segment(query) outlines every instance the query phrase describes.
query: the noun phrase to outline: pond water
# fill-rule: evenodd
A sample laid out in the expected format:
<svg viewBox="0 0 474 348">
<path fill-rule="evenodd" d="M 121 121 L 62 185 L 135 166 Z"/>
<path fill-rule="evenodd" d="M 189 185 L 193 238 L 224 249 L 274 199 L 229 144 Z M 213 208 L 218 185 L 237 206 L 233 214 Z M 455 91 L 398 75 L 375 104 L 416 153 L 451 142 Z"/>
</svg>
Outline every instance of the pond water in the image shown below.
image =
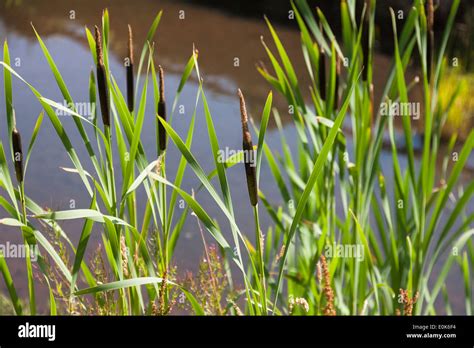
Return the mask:
<svg viewBox="0 0 474 348">
<path fill-rule="evenodd" d="M 255 64 L 259 61 L 266 61 L 266 55 L 259 38 L 263 35 L 270 44 L 271 38 L 263 19 L 247 19 L 230 15 L 207 8 L 173 1 L 123 0 L 104 1 L 80 0 L 63 1 L 46 0 L 40 1 L 0 1 L 0 40 L 8 39 L 12 61 L 16 71 L 39 90 L 45 97 L 58 101 L 63 100 L 31 27 L 32 22 L 44 40 L 76 102 L 88 102 L 88 75 L 94 67 L 84 32 L 84 26 L 91 28 L 100 22 L 102 8 L 109 8 L 111 19 L 111 40 L 110 67 L 119 85 L 125 86 L 123 59 L 127 51 L 127 24 L 132 24 L 135 41 L 135 55 L 138 56 L 150 24 L 159 10 L 163 8 L 164 14 L 156 35 L 156 62 L 162 65 L 166 73 L 166 98 L 172 102 L 184 66 L 191 55 L 193 44 L 198 48 L 201 72 L 204 78 L 205 88 L 221 147 L 240 149 L 241 141 L 239 106 L 235 91 L 240 87 L 246 96 L 249 110 L 257 122 L 270 87 L 256 71 Z M 49 121 L 45 118 L 28 168 L 26 190 L 27 194 L 43 206 L 58 210 L 68 209 L 73 199 L 77 208 L 88 208 L 89 202 L 79 178 L 59 168 L 73 166 Z M 13 82 L 17 123 L 25 141 L 29 139 L 41 107 L 29 90 L 16 78 Z M 203 252 L 200 234 L 194 219 L 189 218 L 175 254 L 175 264 L 182 269 L 194 269 Z M 252 236 L 253 226 L 247 193 L 243 169 L 239 165 L 228 172 L 235 202 L 237 219 L 242 222 L 242 230 Z M 293 61 L 302 85 L 308 85 L 301 50 L 298 32 L 286 26 L 275 25 L 277 30 Z M 198 107 L 196 133 L 192 149 L 206 171 L 213 167 L 202 108 Z M 197 82 L 193 79 L 184 89 L 180 102 L 186 110 L 185 115 L 175 114 L 173 125 L 179 134 L 185 134 L 195 102 Z M 385 80 L 390 62 L 388 57 L 377 55 L 375 59 L 375 89 L 377 98 Z M 150 154 L 155 151 L 154 117 L 149 109 L 143 130 L 144 149 Z M 63 119 L 66 129 L 87 169 L 87 155 L 72 119 Z M 272 202 L 279 202 L 279 196 L 273 183 L 269 169 L 264 166 L 261 173 L 261 188 Z M 13 279 L 20 281 L 20 295 L 27 296 L 23 263 L 12 260 Z M 81 223 L 67 221 L 61 225 L 75 243 L 79 238 Z M 221 215 L 209 196 L 202 194 L 197 198 L 213 217 Z M 17 230 L 1 227 L 0 242 L 21 240 Z M 170 145 L 168 170 L 173 174 L 179 162 L 178 152 Z M 0 135 L 3 142 L 7 139 L 3 96 L 0 111 Z M 199 183 L 189 169 L 184 182 L 184 187 L 188 192 Z M 278 149 L 279 137 L 271 124 L 267 141 Z M 384 152 L 383 169 L 389 173 L 391 159 L 389 152 Z M 284 115 L 285 131 L 291 139 L 294 130 L 288 122 L 288 116 Z M 280 96 L 275 96 L 275 105 L 283 111 L 286 105 Z M 89 245 L 90 252 L 100 240 L 97 233 Z M 463 182 L 473 180 L 472 172 L 463 173 Z M 264 216 L 263 226 L 268 226 L 270 220 Z M 401 157 L 401 165 L 406 167 L 406 159 Z M 461 284 L 453 291 L 463 291 Z M 75 18 L 71 19 L 72 10 Z"/>
</svg>

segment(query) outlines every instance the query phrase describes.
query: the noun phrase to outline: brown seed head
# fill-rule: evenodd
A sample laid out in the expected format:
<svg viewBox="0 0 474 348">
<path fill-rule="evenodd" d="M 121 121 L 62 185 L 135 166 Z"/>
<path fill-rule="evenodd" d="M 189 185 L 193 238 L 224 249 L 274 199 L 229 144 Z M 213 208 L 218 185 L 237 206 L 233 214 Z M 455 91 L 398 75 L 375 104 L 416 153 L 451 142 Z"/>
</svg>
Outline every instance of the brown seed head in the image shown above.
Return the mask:
<svg viewBox="0 0 474 348">
<path fill-rule="evenodd" d="M 100 30 L 96 24 L 95 29 L 95 36 L 96 46 L 97 64 L 99 65 L 103 65 L 103 59 L 102 42 Z"/>
<path fill-rule="evenodd" d="M 339 105 L 339 90 L 341 70 L 341 59 L 337 53 L 336 54 L 336 73 L 335 88 L 334 105 L 334 109 L 337 110 Z"/>
<path fill-rule="evenodd" d="M 99 28 L 95 26 L 96 49 L 97 57 L 97 82 L 103 123 L 105 127 L 110 127 L 110 99 L 107 79 L 106 76 L 106 72 L 103 59 L 102 43 L 101 36 Z"/>
<path fill-rule="evenodd" d="M 160 117 L 166 120 L 166 107 L 164 87 L 164 73 L 161 64 L 158 68 L 159 72 L 159 89 L 160 99 L 158 102 L 158 107 L 157 112 Z M 162 152 L 166 150 L 166 143 L 167 138 L 166 131 L 162 124 L 158 119 L 158 136 L 159 148 Z"/>
<path fill-rule="evenodd" d="M 427 0 L 427 21 L 428 29 L 429 31 L 433 30 L 434 22 L 434 9 L 433 0 Z"/>
<path fill-rule="evenodd" d="M 134 82 L 133 65 L 134 61 L 133 50 L 133 44 L 132 29 L 130 25 L 128 25 L 129 36 L 128 41 L 128 65 L 126 65 L 127 92 L 127 102 L 129 111 L 132 112 L 134 109 Z"/>
<path fill-rule="evenodd" d="M 248 118 L 245 101 L 244 97 L 241 90 L 239 88 L 238 90 L 238 94 L 240 102 L 241 119 L 242 129 L 242 130 L 244 134 L 244 138 L 251 140 L 251 138 L 250 134 L 245 133 L 249 133 L 248 126 Z"/>
<path fill-rule="evenodd" d="M 362 38 L 363 62 L 363 80 L 367 82 L 368 76 L 369 55 L 370 53 L 370 32 L 369 28 L 370 22 L 370 0 L 366 0 L 366 11 L 364 17 L 363 29 Z"/>
<path fill-rule="evenodd" d="M 403 289 L 400 289 L 400 293 L 402 301 L 404 305 L 404 310 L 403 314 L 406 316 L 411 316 L 413 313 L 413 308 L 417 301 L 419 296 L 419 292 L 416 292 L 413 298 L 410 297 L 408 291 Z"/>
<path fill-rule="evenodd" d="M 163 69 L 161 65 L 158 66 L 159 74 L 159 84 L 160 100 L 165 101 L 165 96 L 164 77 L 164 73 Z"/>
<path fill-rule="evenodd" d="M 128 26 L 128 53 L 131 66 L 134 62 L 133 45 L 133 39 L 132 28 L 130 24 Z"/>
<path fill-rule="evenodd" d="M 244 158 L 247 184 L 251 205 L 256 206 L 258 202 L 258 189 L 255 166 L 255 159 L 253 146 L 252 141 L 251 134 L 248 128 L 248 117 L 244 97 L 240 89 L 238 89 L 238 94 L 240 101 L 241 120 L 242 126 L 243 142 Z"/>
<path fill-rule="evenodd" d="M 12 131 L 12 142 L 14 161 L 15 172 L 18 183 L 22 183 L 24 178 L 23 177 L 23 153 L 22 149 L 21 136 L 19 132 L 15 126 L 14 127 Z"/>
<path fill-rule="evenodd" d="M 321 255 L 321 259 L 320 259 L 322 271 L 323 281 L 323 293 L 325 297 L 326 301 L 326 305 L 323 310 L 323 313 L 328 316 L 336 316 L 336 311 L 334 307 L 334 301 L 335 297 L 334 292 L 331 286 L 330 272 L 328 266 L 327 261 L 324 255 Z"/>
<path fill-rule="evenodd" d="M 320 47 L 319 64 L 318 69 L 319 83 L 320 95 L 323 100 L 327 99 L 326 98 L 326 56 L 324 48 Z"/>
</svg>

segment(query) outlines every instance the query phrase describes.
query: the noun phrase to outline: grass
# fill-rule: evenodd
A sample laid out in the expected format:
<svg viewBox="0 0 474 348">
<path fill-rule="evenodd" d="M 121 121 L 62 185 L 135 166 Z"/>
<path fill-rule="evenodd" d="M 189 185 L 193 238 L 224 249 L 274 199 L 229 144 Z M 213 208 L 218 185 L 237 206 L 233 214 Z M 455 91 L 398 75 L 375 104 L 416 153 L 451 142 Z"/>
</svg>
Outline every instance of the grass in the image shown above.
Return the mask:
<svg viewBox="0 0 474 348">
<path fill-rule="evenodd" d="M 91 72 L 89 87 L 91 104 L 99 97 L 102 125 L 83 116 L 42 95 L 10 66 L 10 53 L 6 41 L 2 60 L 9 144 L 0 144 L 0 204 L 8 214 L 0 223 L 20 229 L 27 245 L 38 249 L 38 270 L 33 270 L 30 259 L 26 259 L 29 300 L 20 301 L 6 259 L 0 255 L 0 269 L 16 314 L 25 314 L 25 301 L 31 314 L 37 314 L 34 273 L 42 277 L 50 293 L 49 302 L 50 314 L 89 313 L 130 315 L 169 315 L 183 296 L 193 314 L 266 315 L 414 315 L 439 313 L 438 300 L 444 301 L 444 312 L 450 313 L 451 304 L 445 280 L 457 263 L 464 281 L 466 315 L 473 312 L 471 271 L 474 266 L 473 212 L 468 210 L 474 191 L 474 182 L 462 187 L 459 179 L 474 146 L 474 131 L 470 131 L 460 146 L 453 135 L 446 155 L 441 152 L 442 131 L 458 93 L 453 93 L 447 104 L 442 92 L 445 50 L 460 0 L 453 1 L 442 39 L 433 40 L 432 26 L 437 17 L 432 5 L 415 0 L 405 22 L 398 22 L 392 9 L 394 60 L 381 98 L 407 103 L 409 90 L 419 82 L 424 98 L 424 135 L 419 166 L 416 162 L 411 115 L 402 115 L 402 130 L 408 166 L 402 169 L 393 116 L 382 116 L 374 97 L 373 72 L 375 0 L 367 0 L 362 13 L 357 13 L 355 0 L 341 0 L 342 42 L 338 42 L 322 11 L 317 10 L 315 16 L 304 0 L 296 0 L 292 5 L 301 34 L 301 47 L 311 85 L 302 86 L 277 32 L 266 18 L 272 44 L 261 38 L 272 69 L 259 66 L 257 71 L 267 80 L 271 88 L 286 99 L 296 131 L 296 152 L 289 148 L 278 110 L 272 109 L 273 93 L 268 94 L 259 127 L 251 123 L 259 143 L 253 146 L 243 92 L 239 90 L 244 147 L 232 158 L 220 161 L 220 145 L 200 73 L 197 50 L 193 48 L 170 109 L 164 98 L 165 81 L 162 66 L 155 67 L 153 38 L 163 13 L 158 13 L 148 33 L 136 67 L 132 31 L 129 27 L 126 96 L 109 70 L 109 15 L 106 9 L 94 36 L 86 27 L 86 34 L 97 73 Z M 78 175 L 90 199 L 89 208 L 47 212 L 29 198 L 24 189 L 28 161 L 44 117 L 40 115 L 25 155 L 18 140 L 20 131 L 15 129 L 12 77 L 20 79 L 30 89 L 44 109 L 74 167 L 63 169 L 72 175 Z M 218 247 L 208 247 L 203 234 L 206 267 L 201 267 L 197 278 L 181 281 L 173 264 L 175 249 L 190 211 L 196 216 L 198 229 L 211 235 Z M 232 190 L 241 189 L 230 184 L 226 173 L 239 163 L 244 162 L 249 201 L 254 213 L 255 244 L 248 239 L 236 218 Z M 179 135 L 173 128 L 173 117 L 182 89 L 192 75 L 199 83 L 187 134 Z M 214 168 L 207 174 L 191 150 L 198 106 L 202 105 Z M 79 158 L 54 108 L 71 113 L 89 158 Z M 270 202 L 258 186 L 263 163 L 268 165 L 282 203 Z M 39 33 L 33 29 L 65 101 L 74 106 L 72 97 Z M 218 207 L 228 226 L 219 226 L 196 199 L 197 191 L 205 191 Z M 141 139 L 145 117 L 154 117 L 156 125 L 156 150 L 147 154 Z M 72 219 L 84 222 L 78 244 L 74 246 L 61 226 L 62 221 Z M 88 242 L 95 227 L 100 230 L 104 252 L 97 251 L 92 265 L 84 257 L 88 249 L 96 248 Z M 272 115 L 279 129 L 281 149 L 271 148 L 266 141 L 267 126 Z M 363 260 L 349 255 L 328 257 L 327 250 L 334 247 L 361 247 Z M 405 69 L 416 56 L 421 60 L 421 77 L 413 83 L 405 81 Z M 171 145 L 179 150 L 180 161 L 176 173 L 169 173 L 166 166 L 167 151 Z M 381 156 L 384 134 L 390 135 L 391 168 L 382 167 Z M 201 184 L 189 193 L 181 186 L 186 175 L 195 175 Z M 175 213 L 178 195 L 188 204 L 181 215 Z M 142 192 L 148 200 L 144 211 L 137 210 L 137 199 Z M 17 181 L 11 179 L 6 147 L 13 160 Z M 273 224 L 264 228 L 259 220 L 262 213 L 268 214 Z M 442 173 L 435 172 L 438 159 L 444 162 Z M 245 155 L 256 148 L 254 163 Z M 55 241 L 40 231 L 54 231 Z M 95 172 L 84 171 L 86 159 Z M 462 147 L 453 162 L 455 144 Z M 342 124 L 351 124 L 350 132 L 343 131 Z M 153 88 L 153 101 L 148 100 L 148 90 Z M 310 103 L 303 97 L 309 87 Z"/>
</svg>

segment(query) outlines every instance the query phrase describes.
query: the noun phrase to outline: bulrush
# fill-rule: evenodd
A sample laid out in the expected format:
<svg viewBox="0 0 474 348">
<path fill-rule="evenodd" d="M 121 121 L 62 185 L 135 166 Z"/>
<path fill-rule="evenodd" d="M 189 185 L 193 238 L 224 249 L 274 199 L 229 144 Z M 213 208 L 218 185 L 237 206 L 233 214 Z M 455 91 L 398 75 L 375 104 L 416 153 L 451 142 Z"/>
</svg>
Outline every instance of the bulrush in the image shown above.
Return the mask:
<svg viewBox="0 0 474 348">
<path fill-rule="evenodd" d="M 159 69 L 159 90 L 160 98 L 158 102 L 157 111 L 158 115 L 166 121 L 166 103 L 165 99 L 164 80 L 164 73 L 162 68 L 160 64 Z M 159 124 L 158 134 L 159 138 L 159 148 L 162 152 L 166 150 L 166 132 L 164 127 L 160 121 Z"/>
<path fill-rule="evenodd" d="M 21 136 L 18 130 L 17 129 L 15 123 L 12 132 L 12 142 L 14 161 L 15 172 L 18 183 L 22 183 L 24 178 L 23 175 L 23 153 L 22 149 Z"/>
<path fill-rule="evenodd" d="M 130 25 L 128 25 L 128 31 L 129 35 L 128 40 L 128 55 L 127 59 L 128 59 L 126 66 L 127 91 L 127 99 L 129 111 L 132 112 L 134 108 L 134 80 L 133 67 L 134 63 L 133 46 L 133 42 L 132 29 Z"/>
<path fill-rule="evenodd" d="M 256 206 L 258 202 L 258 191 L 256 173 L 254 162 L 253 149 L 251 134 L 248 128 L 248 119 L 244 96 L 243 95 L 240 89 L 238 89 L 238 94 L 240 101 L 240 106 L 242 127 L 243 141 L 244 159 L 246 175 L 247 183 L 248 190 L 250 199 L 252 206 Z"/>
<path fill-rule="evenodd" d="M 370 124 L 373 125 L 374 115 L 374 97 L 375 99 L 374 92 L 374 85 L 372 82 L 369 87 L 370 105 L 370 117 L 371 121 Z"/>
<path fill-rule="evenodd" d="M 95 26 L 96 53 L 97 57 L 97 79 L 99 96 L 102 116 L 103 123 L 105 127 L 110 127 L 110 105 L 108 85 L 106 77 L 106 73 L 103 58 L 102 43 L 101 36 L 99 28 Z"/>
<path fill-rule="evenodd" d="M 341 60 L 340 56 L 336 53 L 336 76 L 335 85 L 334 104 L 334 110 L 337 110 L 339 106 L 339 90 L 341 70 Z"/>
<path fill-rule="evenodd" d="M 319 83 L 320 95 L 323 100 L 327 99 L 326 98 L 326 61 L 325 52 L 323 48 L 321 47 L 320 51 L 319 60 L 319 65 L 318 69 L 319 77 Z"/>
<path fill-rule="evenodd" d="M 369 56 L 370 36 L 370 31 L 369 27 L 370 23 L 370 10 L 371 12 L 370 0 L 366 0 L 366 6 L 364 18 L 362 38 L 363 60 L 363 81 L 367 81 L 368 77 Z"/>
<path fill-rule="evenodd" d="M 427 0 L 427 28 L 428 36 L 427 59 L 427 67 L 428 81 L 431 81 L 432 69 L 434 53 L 434 7 L 433 0 Z"/>
</svg>

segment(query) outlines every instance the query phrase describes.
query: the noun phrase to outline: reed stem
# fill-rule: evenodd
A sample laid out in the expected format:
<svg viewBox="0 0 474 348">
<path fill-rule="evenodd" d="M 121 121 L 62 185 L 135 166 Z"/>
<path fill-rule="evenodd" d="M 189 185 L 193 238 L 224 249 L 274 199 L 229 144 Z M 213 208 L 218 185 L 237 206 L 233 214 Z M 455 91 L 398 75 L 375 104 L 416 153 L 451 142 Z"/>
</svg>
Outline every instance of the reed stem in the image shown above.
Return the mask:
<svg viewBox="0 0 474 348">
<path fill-rule="evenodd" d="M 261 296 L 260 295 L 264 315 L 268 315 L 267 305 L 267 301 L 265 269 L 263 255 L 263 245 L 264 243 L 260 228 L 260 222 L 258 208 L 258 204 L 253 206 L 255 224 L 256 244 L 257 255 L 257 259 L 259 266 L 259 277 Z"/>
</svg>

